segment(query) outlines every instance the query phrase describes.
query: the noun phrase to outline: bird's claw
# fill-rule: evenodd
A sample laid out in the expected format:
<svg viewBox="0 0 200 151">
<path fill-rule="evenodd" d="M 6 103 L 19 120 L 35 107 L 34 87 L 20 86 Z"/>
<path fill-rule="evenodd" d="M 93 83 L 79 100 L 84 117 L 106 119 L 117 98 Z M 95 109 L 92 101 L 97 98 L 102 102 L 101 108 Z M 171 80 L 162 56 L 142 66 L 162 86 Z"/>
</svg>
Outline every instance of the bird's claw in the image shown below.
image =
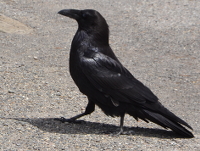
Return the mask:
<svg viewBox="0 0 200 151">
<path fill-rule="evenodd" d="M 114 137 L 121 135 L 125 134 L 124 133 L 123 129 L 122 131 L 121 129 L 120 131 L 116 133 L 112 133 L 111 136 L 116 136 Z"/>
<path fill-rule="evenodd" d="M 80 120 L 78 120 L 71 118 L 67 119 L 63 117 L 59 117 L 61 118 L 54 118 L 54 120 L 59 121 L 63 123 L 67 122 L 70 123 L 80 124 L 84 121 Z"/>
<path fill-rule="evenodd" d="M 56 118 L 53 120 L 59 121 L 63 123 L 68 122 L 69 123 L 73 123 L 75 121 L 71 119 L 67 119 L 63 117 L 59 117 L 61 118 Z"/>
</svg>

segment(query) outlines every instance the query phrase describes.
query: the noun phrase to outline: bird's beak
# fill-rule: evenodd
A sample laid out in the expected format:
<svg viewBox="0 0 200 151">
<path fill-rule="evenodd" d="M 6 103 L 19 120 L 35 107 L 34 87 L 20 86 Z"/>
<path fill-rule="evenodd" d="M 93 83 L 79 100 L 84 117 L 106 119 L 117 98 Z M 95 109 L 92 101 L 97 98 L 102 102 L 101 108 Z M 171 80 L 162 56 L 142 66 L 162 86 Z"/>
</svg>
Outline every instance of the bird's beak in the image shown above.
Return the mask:
<svg viewBox="0 0 200 151">
<path fill-rule="evenodd" d="M 70 9 L 64 9 L 60 11 L 57 13 L 71 18 L 77 20 L 80 18 L 80 13 L 81 15 L 80 10 Z"/>
</svg>

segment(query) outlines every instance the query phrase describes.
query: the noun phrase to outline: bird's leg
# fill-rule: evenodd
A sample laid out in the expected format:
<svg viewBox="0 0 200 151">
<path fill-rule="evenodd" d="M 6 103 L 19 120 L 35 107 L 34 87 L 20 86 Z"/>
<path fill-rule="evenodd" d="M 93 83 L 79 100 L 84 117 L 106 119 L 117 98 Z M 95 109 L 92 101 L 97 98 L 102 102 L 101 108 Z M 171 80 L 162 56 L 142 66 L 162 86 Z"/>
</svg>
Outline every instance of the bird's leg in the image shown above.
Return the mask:
<svg viewBox="0 0 200 151">
<path fill-rule="evenodd" d="M 118 136 L 122 134 L 123 134 L 123 127 L 125 114 L 122 114 L 120 117 L 120 131 L 116 134 L 117 133 L 111 135 L 115 136 Z"/>
<path fill-rule="evenodd" d="M 120 131 L 115 135 L 119 135 L 123 134 L 123 127 L 125 114 L 122 114 L 120 118 Z"/>
<path fill-rule="evenodd" d="M 71 118 L 67 119 L 63 117 L 59 118 L 56 118 L 54 119 L 60 121 L 64 123 L 64 122 L 75 123 L 76 123 L 76 120 L 81 117 L 89 114 L 93 112 L 95 108 L 95 104 L 91 101 L 90 102 L 90 98 L 86 108 L 85 112 L 77 115 Z"/>
</svg>

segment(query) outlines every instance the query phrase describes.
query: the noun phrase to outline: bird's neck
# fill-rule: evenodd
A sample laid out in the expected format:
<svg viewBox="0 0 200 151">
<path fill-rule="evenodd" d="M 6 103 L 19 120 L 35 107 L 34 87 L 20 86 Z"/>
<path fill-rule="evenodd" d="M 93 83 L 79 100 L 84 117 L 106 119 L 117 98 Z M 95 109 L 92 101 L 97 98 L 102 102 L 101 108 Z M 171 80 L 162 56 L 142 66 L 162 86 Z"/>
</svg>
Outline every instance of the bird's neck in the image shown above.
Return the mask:
<svg viewBox="0 0 200 151">
<path fill-rule="evenodd" d="M 109 44 L 109 35 L 106 33 L 98 33 L 100 32 L 93 34 L 92 38 L 93 42 L 94 40 L 96 44 L 97 43 L 101 45 L 108 46 Z"/>
<path fill-rule="evenodd" d="M 100 31 L 96 32 L 94 31 L 92 32 L 78 29 L 73 40 L 73 43 L 75 43 L 75 45 L 79 45 L 83 42 L 87 42 L 95 46 L 109 46 L 109 36 L 108 32 L 102 32 Z"/>
</svg>

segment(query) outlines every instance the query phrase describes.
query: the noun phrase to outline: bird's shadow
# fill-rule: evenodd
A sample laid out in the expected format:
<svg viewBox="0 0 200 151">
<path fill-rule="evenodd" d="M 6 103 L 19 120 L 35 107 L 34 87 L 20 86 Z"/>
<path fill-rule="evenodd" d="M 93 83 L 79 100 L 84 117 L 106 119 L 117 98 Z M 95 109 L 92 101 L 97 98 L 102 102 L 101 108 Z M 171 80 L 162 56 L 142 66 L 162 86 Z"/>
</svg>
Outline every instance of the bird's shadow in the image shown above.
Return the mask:
<svg viewBox="0 0 200 151">
<path fill-rule="evenodd" d="M 103 135 L 107 135 L 116 136 L 112 134 L 119 132 L 119 126 L 117 126 L 110 124 L 106 124 L 94 122 L 84 121 L 80 121 L 79 124 L 69 123 L 63 123 L 59 121 L 57 121 L 53 118 L 3 118 L 6 119 L 12 119 L 21 122 L 26 122 L 44 131 L 52 133 L 69 134 L 80 134 L 84 135 L 89 134 Z M 125 133 L 124 135 L 133 135 L 149 137 L 154 137 L 168 139 L 177 138 L 181 138 L 180 136 L 170 131 L 159 129 L 146 128 L 136 127 L 126 127 L 125 125 L 124 129 Z"/>
</svg>

